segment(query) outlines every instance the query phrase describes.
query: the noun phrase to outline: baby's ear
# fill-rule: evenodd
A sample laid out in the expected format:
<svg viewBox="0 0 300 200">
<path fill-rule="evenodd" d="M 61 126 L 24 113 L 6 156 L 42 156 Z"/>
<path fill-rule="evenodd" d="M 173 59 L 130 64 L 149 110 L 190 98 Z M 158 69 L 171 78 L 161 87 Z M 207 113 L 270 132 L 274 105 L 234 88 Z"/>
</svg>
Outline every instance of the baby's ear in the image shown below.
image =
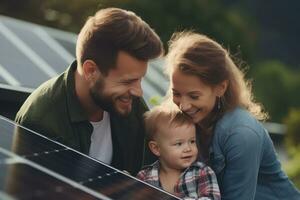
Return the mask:
<svg viewBox="0 0 300 200">
<path fill-rule="evenodd" d="M 156 141 L 150 141 L 148 144 L 149 147 L 152 153 L 158 157 L 160 156 L 160 153 L 158 145 Z"/>
</svg>

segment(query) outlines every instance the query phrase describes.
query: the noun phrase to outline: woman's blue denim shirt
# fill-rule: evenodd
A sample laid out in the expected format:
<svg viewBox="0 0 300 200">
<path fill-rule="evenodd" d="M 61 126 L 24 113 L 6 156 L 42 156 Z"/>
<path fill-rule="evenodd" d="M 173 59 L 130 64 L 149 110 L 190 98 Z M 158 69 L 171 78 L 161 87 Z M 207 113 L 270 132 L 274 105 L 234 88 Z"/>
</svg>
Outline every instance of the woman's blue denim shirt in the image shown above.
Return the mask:
<svg viewBox="0 0 300 200">
<path fill-rule="evenodd" d="M 241 108 L 237 108 L 232 111 L 227 113 L 218 121 L 216 125 L 212 142 L 210 149 L 210 164 L 217 176 L 218 182 L 223 200 L 286 200 L 300 200 L 300 193 L 291 182 L 281 168 L 281 165 L 277 158 L 272 141 L 261 123 L 256 120 L 249 112 Z"/>
</svg>

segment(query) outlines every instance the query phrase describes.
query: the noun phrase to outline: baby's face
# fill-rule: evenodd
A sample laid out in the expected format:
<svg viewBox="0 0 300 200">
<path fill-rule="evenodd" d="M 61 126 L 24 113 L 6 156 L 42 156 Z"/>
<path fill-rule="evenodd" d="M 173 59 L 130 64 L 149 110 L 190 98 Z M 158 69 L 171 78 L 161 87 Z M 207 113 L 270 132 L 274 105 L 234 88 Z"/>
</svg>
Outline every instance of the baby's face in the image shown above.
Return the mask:
<svg viewBox="0 0 300 200">
<path fill-rule="evenodd" d="M 161 164 L 166 168 L 176 169 L 178 170 L 182 170 L 190 166 L 197 158 L 198 150 L 196 144 L 196 131 L 194 125 L 183 125 L 177 126 L 172 124 L 171 127 L 164 126 L 160 132 L 158 133 L 157 142 L 159 150 L 160 156 L 159 156 Z"/>
</svg>

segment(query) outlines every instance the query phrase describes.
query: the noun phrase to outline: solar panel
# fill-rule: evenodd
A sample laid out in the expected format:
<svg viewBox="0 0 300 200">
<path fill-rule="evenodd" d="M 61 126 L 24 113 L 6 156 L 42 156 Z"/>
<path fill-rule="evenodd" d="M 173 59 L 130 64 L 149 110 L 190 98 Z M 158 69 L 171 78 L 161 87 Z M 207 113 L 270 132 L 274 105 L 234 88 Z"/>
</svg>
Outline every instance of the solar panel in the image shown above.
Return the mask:
<svg viewBox="0 0 300 200">
<path fill-rule="evenodd" d="M 150 200 L 159 199 L 174 200 L 179 198 L 140 181 L 126 173 L 98 161 L 59 143 L 49 139 L 35 132 L 20 126 L 12 121 L 0 115 L 0 199 L 121 199 L 136 199 Z"/>
</svg>

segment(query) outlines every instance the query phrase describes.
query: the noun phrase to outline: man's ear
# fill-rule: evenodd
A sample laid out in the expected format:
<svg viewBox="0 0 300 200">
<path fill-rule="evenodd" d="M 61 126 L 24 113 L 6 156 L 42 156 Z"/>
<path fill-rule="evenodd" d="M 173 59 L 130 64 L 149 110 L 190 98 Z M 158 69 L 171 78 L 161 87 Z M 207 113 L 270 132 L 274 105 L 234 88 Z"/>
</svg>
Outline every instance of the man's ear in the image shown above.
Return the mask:
<svg viewBox="0 0 300 200">
<path fill-rule="evenodd" d="M 228 80 L 224 80 L 223 82 L 218 85 L 217 84 L 216 91 L 216 95 L 220 97 L 222 97 L 226 91 L 228 87 Z"/>
<path fill-rule="evenodd" d="M 159 147 L 157 143 L 157 142 L 152 140 L 152 142 L 151 140 L 148 144 L 149 148 L 153 154 L 157 156 L 158 158 L 160 156 L 160 152 Z"/>
<path fill-rule="evenodd" d="M 86 80 L 90 81 L 95 79 L 96 78 L 97 78 L 98 73 L 101 73 L 99 69 L 98 71 L 98 67 L 96 63 L 92 60 L 86 60 L 82 65 L 83 73 Z"/>
</svg>

